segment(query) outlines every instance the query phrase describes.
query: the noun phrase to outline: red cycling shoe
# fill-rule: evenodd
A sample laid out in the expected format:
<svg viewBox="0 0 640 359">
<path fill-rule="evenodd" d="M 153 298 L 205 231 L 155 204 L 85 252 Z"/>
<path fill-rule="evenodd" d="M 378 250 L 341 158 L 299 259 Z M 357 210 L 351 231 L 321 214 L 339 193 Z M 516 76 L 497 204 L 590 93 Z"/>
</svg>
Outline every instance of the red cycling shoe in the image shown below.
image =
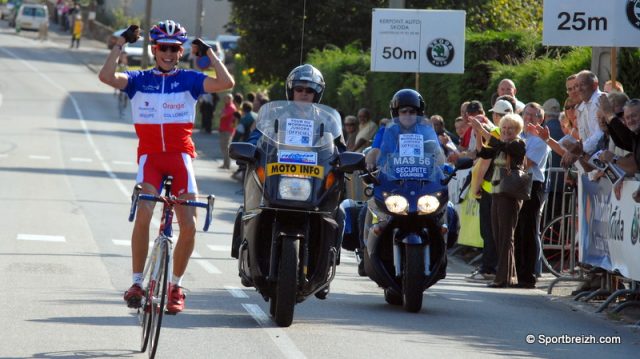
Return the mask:
<svg viewBox="0 0 640 359">
<path fill-rule="evenodd" d="M 168 298 L 168 302 L 166 306 L 167 312 L 175 314 L 181 312 L 184 308 L 184 301 L 186 297 L 182 290 L 182 287 L 175 285 L 171 284 L 169 288 Z"/>
<path fill-rule="evenodd" d="M 145 294 L 144 290 L 137 284 L 133 284 L 124 294 L 124 300 L 126 301 L 129 308 L 140 308 L 142 299 Z"/>
</svg>

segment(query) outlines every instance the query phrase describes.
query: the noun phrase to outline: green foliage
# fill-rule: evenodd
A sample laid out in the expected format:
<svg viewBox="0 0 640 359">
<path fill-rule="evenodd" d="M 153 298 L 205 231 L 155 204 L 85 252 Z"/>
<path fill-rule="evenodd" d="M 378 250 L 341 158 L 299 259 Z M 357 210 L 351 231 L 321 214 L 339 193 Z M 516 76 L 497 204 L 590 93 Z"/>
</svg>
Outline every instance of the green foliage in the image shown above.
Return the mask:
<svg viewBox="0 0 640 359">
<path fill-rule="evenodd" d="M 625 93 L 631 98 L 640 98 L 640 49 L 634 48 L 622 48 L 618 53 L 618 66 L 619 72 L 617 80 L 623 84 Z"/>
<path fill-rule="evenodd" d="M 306 58 L 308 53 L 316 49 L 321 49 L 330 44 L 341 47 L 359 40 L 364 48 L 369 47 L 371 8 L 387 6 L 385 0 L 359 0 L 341 1 L 337 0 L 317 1 L 306 1 L 306 10 L 303 1 L 294 2 L 282 0 L 261 1 L 249 0 L 229 0 L 232 4 L 232 22 L 236 26 L 238 34 L 242 37 L 239 43 L 239 51 L 246 55 L 246 62 L 255 69 L 255 79 L 259 81 L 266 80 L 272 81 L 284 79 L 291 69 L 299 64 Z M 307 14 L 303 25 L 303 13 Z"/>
<path fill-rule="evenodd" d="M 123 8 L 114 8 L 107 12 L 104 7 L 100 7 L 97 13 L 97 20 L 102 23 L 115 29 L 120 29 L 125 28 L 132 24 L 140 25 L 142 22 L 142 16 L 126 16 Z"/>
</svg>

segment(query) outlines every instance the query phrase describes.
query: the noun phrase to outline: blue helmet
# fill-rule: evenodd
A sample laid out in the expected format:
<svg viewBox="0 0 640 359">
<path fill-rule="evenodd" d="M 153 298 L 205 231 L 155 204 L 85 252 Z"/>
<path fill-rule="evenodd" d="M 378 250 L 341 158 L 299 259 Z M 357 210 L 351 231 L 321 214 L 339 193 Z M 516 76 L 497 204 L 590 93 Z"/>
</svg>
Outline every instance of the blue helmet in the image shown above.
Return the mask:
<svg viewBox="0 0 640 359">
<path fill-rule="evenodd" d="M 177 44 L 181 45 L 187 41 L 187 32 L 185 28 L 172 20 L 165 20 L 153 26 L 149 32 L 150 39 L 153 44 Z"/>
<path fill-rule="evenodd" d="M 398 109 L 405 107 L 411 107 L 415 108 L 418 116 L 424 116 L 425 107 L 425 103 L 422 96 L 417 91 L 410 89 L 403 89 L 396 92 L 393 96 L 390 102 L 390 110 L 392 118 L 398 117 Z"/>
</svg>

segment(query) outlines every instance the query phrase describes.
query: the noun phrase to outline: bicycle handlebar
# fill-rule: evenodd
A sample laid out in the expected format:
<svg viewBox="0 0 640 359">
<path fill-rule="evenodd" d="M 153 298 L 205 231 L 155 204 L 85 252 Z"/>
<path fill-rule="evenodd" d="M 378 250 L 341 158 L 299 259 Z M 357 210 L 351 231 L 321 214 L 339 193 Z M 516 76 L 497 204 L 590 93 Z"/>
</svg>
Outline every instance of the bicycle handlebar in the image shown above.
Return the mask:
<svg viewBox="0 0 640 359">
<path fill-rule="evenodd" d="M 178 205 L 204 208 L 207 210 L 203 231 L 207 232 L 212 222 L 212 215 L 215 199 L 215 195 L 208 195 L 206 203 L 193 200 L 183 200 L 171 197 L 156 195 L 138 193 L 142 190 L 139 185 L 134 188 L 134 192 L 132 196 L 132 202 L 129 217 L 129 221 L 132 222 L 135 216 L 137 205 L 139 200 L 144 200 L 149 201 L 166 203 L 172 205 Z"/>
</svg>

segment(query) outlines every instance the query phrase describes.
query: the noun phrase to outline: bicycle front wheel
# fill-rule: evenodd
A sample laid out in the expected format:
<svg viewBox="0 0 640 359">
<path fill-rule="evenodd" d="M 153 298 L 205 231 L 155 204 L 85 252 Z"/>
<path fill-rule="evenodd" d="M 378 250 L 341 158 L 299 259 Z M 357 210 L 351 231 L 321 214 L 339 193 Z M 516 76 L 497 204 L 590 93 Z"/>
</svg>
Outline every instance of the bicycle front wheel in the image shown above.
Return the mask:
<svg viewBox="0 0 640 359">
<path fill-rule="evenodd" d="M 149 340 L 150 345 L 149 352 L 149 357 L 154 359 L 157 348 L 164 311 L 168 284 L 169 257 L 170 256 L 168 244 L 165 240 L 161 245 L 158 257 L 158 268 L 155 272 L 155 275 L 152 274 L 154 286 L 149 286 L 149 292 L 153 294 L 151 296 L 150 315 Z"/>
<path fill-rule="evenodd" d="M 545 227 L 541 234 L 542 248 L 542 262 L 548 271 L 557 277 L 573 276 L 577 271 L 576 266 L 578 262 L 578 243 L 575 238 L 576 218 L 568 213 L 555 218 Z"/>
</svg>

